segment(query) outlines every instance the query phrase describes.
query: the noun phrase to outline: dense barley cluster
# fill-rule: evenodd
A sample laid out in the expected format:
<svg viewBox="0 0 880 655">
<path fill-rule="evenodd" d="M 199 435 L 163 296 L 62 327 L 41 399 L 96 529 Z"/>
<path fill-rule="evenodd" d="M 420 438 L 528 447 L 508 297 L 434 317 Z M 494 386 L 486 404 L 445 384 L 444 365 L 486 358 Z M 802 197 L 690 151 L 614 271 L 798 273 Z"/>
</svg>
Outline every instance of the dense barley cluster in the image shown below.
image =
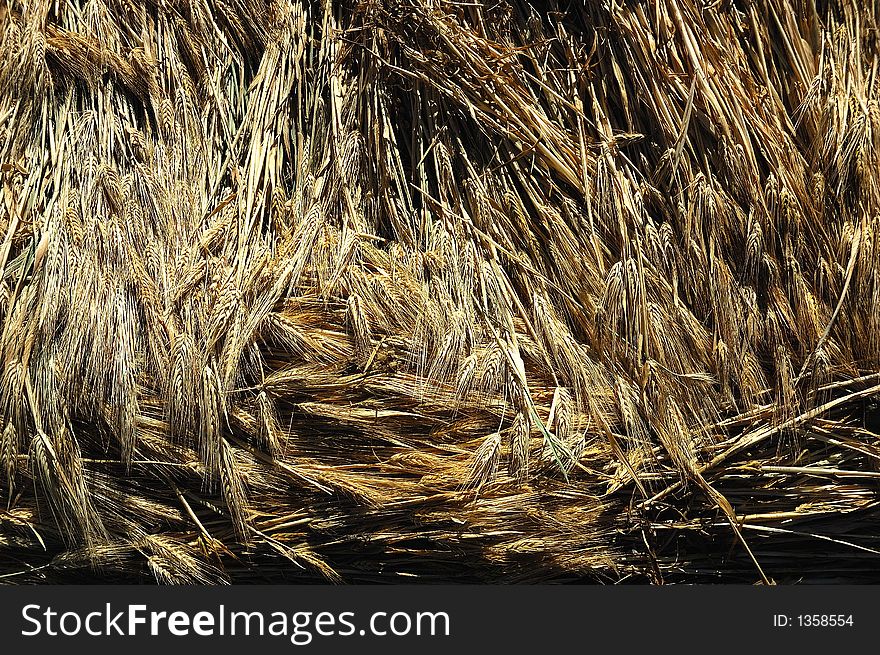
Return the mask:
<svg viewBox="0 0 880 655">
<path fill-rule="evenodd" d="M 154 579 L 163 583 L 293 580 L 366 581 L 775 581 L 880 579 L 878 399 L 880 395 L 880 26 L 877 3 L 848 0 L 561 0 L 531 4 L 525 0 L 0 0 L 0 483 L 0 582 Z"/>
</svg>

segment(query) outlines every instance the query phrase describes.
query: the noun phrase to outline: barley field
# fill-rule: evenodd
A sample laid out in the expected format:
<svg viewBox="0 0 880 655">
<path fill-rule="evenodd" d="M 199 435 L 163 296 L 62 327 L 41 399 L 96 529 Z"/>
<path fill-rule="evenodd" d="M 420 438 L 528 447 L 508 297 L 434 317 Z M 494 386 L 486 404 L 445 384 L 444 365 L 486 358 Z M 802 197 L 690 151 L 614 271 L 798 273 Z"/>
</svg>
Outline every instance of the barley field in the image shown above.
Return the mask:
<svg viewBox="0 0 880 655">
<path fill-rule="evenodd" d="M 145 0 L 0 0 L 0 583 L 76 582 L 243 583 L 505 582 L 712 583 L 880 582 L 880 32 L 880 6 L 873 0 Z"/>
</svg>

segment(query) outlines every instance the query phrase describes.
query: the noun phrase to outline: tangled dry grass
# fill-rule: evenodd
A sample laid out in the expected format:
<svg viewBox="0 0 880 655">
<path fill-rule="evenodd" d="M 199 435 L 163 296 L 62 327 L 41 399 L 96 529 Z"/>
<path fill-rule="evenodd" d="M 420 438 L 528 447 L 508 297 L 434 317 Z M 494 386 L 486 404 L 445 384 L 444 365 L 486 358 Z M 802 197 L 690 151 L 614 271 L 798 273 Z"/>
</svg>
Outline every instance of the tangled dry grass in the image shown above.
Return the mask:
<svg viewBox="0 0 880 655">
<path fill-rule="evenodd" d="M 1 0 L 0 5 L 0 281 L 0 429 L 0 581 L 106 580 L 213 583 L 248 581 L 880 581 L 877 400 L 880 396 L 880 124 L 877 4 L 850 0 L 576 0 L 531 4 L 525 0 Z"/>
</svg>

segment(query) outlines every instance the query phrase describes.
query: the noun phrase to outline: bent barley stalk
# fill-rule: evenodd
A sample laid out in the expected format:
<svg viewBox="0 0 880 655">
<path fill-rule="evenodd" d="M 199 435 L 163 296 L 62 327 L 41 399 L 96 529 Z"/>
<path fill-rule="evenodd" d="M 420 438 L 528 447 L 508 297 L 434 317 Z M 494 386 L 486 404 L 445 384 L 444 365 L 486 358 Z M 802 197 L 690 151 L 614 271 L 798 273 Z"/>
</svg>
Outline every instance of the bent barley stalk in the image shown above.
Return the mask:
<svg viewBox="0 0 880 655">
<path fill-rule="evenodd" d="M 197 583 L 280 580 L 379 581 L 407 576 L 424 581 L 878 581 L 876 489 L 880 392 L 880 191 L 877 4 L 842 0 L 564 2 L 416 0 L 221 0 L 136 3 L 0 0 L 0 579 L 24 582 L 97 579 Z"/>
</svg>

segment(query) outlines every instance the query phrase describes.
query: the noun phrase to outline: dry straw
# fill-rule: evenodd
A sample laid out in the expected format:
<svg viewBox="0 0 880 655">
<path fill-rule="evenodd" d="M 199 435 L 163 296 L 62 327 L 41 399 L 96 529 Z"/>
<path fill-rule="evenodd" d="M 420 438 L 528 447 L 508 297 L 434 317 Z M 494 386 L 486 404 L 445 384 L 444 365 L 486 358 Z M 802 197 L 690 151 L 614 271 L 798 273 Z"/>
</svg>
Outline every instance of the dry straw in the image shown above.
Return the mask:
<svg viewBox="0 0 880 655">
<path fill-rule="evenodd" d="M 877 581 L 880 371 L 880 118 L 876 3 L 835 0 L 564 2 L 413 0 L 171 0 L 167 2 L 0 0 L 0 562 L 0 580 L 16 582 L 104 579 L 189 583 L 320 579 L 332 581 Z"/>
</svg>

